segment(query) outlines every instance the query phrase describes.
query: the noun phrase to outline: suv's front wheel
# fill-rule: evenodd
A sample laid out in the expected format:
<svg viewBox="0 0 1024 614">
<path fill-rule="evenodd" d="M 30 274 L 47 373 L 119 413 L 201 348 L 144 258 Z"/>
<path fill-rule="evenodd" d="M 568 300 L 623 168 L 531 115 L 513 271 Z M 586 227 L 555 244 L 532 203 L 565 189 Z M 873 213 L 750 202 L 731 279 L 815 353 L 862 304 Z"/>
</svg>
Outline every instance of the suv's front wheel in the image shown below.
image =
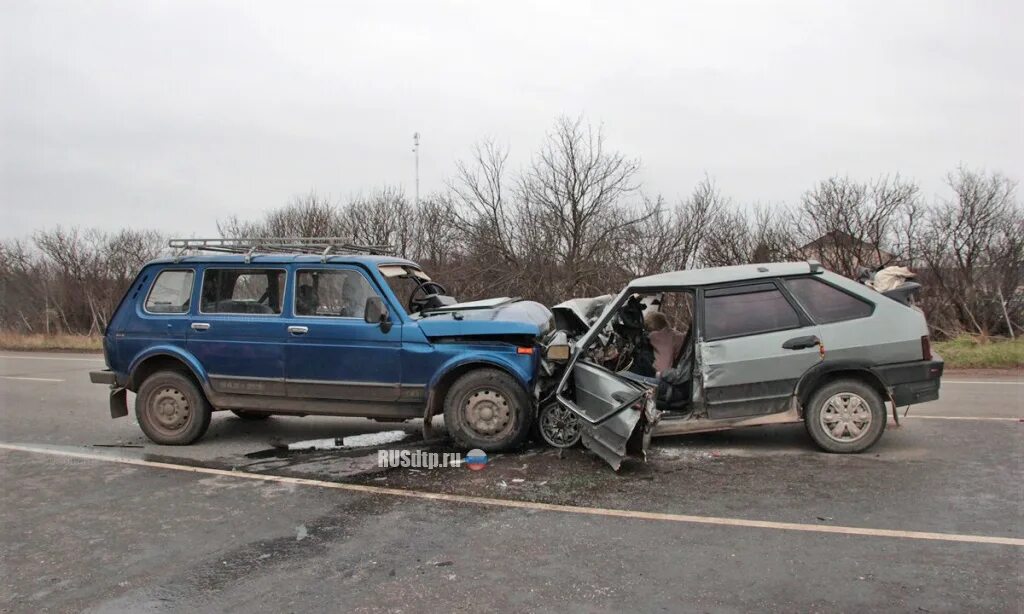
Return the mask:
<svg viewBox="0 0 1024 614">
<path fill-rule="evenodd" d="M 883 433 L 886 423 L 885 405 L 879 393 L 867 383 L 853 379 L 841 379 L 826 384 L 814 392 L 805 411 L 805 425 L 813 441 L 825 451 L 835 453 L 856 453 L 864 451 L 876 443 Z"/>
<path fill-rule="evenodd" d="M 207 431 L 211 418 L 211 408 L 204 395 L 191 377 L 176 371 L 159 371 L 145 379 L 136 393 L 135 411 L 140 426 L 149 439 L 158 444 L 171 445 L 188 445 L 200 438 Z"/>
<path fill-rule="evenodd" d="M 464 374 L 455 381 L 446 395 L 444 405 L 444 417 L 447 430 L 458 446 L 470 449 L 476 448 L 489 452 L 503 451 L 520 445 L 528 435 L 532 410 L 529 396 L 513 377 L 501 370 L 483 368 Z"/>
</svg>

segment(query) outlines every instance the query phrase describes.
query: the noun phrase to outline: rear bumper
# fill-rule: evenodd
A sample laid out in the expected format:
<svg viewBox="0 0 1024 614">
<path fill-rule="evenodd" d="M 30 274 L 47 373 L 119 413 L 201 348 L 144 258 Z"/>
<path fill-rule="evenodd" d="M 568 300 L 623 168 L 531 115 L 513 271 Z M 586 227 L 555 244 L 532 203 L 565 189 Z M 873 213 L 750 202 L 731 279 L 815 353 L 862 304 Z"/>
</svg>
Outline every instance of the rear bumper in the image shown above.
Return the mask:
<svg viewBox="0 0 1024 614">
<path fill-rule="evenodd" d="M 944 362 L 940 360 L 931 360 L 882 366 L 875 369 L 878 374 L 891 390 L 893 400 L 897 406 L 905 406 L 937 400 L 939 396 L 940 383 L 944 368 Z"/>
<path fill-rule="evenodd" d="M 91 383 L 98 384 L 116 385 L 117 381 L 116 374 L 110 370 L 102 370 L 100 371 L 91 371 L 89 375 Z"/>
<path fill-rule="evenodd" d="M 90 371 L 90 381 L 95 384 L 105 384 L 110 387 L 109 406 L 111 418 L 116 418 L 128 415 L 127 404 L 127 392 L 123 382 L 119 382 L 116 373 L 110 370 Z"/>
</svg>

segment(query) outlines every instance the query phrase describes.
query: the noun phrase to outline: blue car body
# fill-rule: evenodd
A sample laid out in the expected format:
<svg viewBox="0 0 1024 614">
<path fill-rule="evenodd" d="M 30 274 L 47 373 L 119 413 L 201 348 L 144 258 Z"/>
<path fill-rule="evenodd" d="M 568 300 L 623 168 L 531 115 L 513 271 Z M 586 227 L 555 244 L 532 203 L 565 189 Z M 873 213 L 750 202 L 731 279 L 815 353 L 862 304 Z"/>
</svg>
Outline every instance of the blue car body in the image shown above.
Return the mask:
<svg viewBox="0 0 1024 614">
<path fill-rule="evenodd" d="M 535 400 L 541 354 L 540 341 L 553 325 L 550 311 L 534 302 L 505 299 L 482 304 L 447 305 L 442 309 L 409 314 L 380 267 L 418 267 L 414 262 L 389 256 L 357 255 L 353 256 L 269 255 L 192 256 L 152 261 L 142 268 L 109 322 L 103 342 L 108 370 L 91 374 L 93 382 L 110 384 L 112 417 L 127 415 L 125 390 L 136 390 L 147 375 L 158 369 L 188 369 L 214 409 L 235 409 L 270 413 L 342 415 L 394 419 L 430 416 L 439 413 L 446 390 L 458 376 L 474 368 L 491 367 L 508 373 Z M 357 317 L 328 317 L 296 314 L 297 274 L 303 272 L 343 271 L 364 277 L 370 294 L 380 297 L 386 312 L 386 324 Z M 201 306 L 204 280 L 210 271 L 241 273 L 251 270 L 272 270 L 283 275 L 284 288 L 279 290 L 279 313 L 203 313 Z M 181 313 L 150 312 L 146 304 L 158 275 L 170 271 L 191 272 L 191 294 Z"/>
</svg>

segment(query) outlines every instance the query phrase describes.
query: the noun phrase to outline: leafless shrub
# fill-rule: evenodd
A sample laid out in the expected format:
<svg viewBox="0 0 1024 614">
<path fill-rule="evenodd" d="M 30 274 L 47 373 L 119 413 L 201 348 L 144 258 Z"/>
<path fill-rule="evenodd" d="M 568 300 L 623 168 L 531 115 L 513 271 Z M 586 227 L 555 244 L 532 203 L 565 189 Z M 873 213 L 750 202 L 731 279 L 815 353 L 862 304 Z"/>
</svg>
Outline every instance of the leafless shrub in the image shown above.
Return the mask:
<svg viewBox="0 0 1024 614">
<path fill-rule="evenodd" d="M 947 176 L 947 182 L 953 193 L 952 197 L 932 207 L 927 211 L 921 243 L 921 257 L 926 266 L 922 276 L 927 294 L 926 306 L 934 325 L 951 334 L 963 329 L 982 335 L 1012 332 L 1011 323 L 1019 331 L 1024 302 L 1024 216 L 1016 199 L 1016 183 L 1001 174 L 988 174 L 961 168 Z"/>
</svg>

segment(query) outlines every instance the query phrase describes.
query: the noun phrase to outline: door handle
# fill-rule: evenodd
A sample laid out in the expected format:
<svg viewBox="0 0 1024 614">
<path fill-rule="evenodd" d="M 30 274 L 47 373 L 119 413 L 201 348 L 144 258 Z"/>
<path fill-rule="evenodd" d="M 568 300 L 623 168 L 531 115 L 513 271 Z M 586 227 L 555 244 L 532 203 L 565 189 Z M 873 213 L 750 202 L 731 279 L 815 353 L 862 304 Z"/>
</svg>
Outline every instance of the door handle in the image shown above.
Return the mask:
<svg viewBox="0 0 1024 614">
<path fill-rule="evenodd" d="M 201 322 L 195 322 L 191 324 L 191 329 L 198 331 L 204 331 L 210 329 L 210 324 Z"/>
<path fill-rule="evenodd" d="M 795 350 L 808 348 L 820 345 L 820 339 L 816 336 L 813 335 L 809 336 L 798 337 L 787 340 L 782 346 L 783 349 Z"/>
<path fill-rule="evenodd" d="M 308 327 L 304 326 L 288 326 L 287 329 L 288 332 L 293 335 L 303 335 L 308 333 Z"/>
</svg>

